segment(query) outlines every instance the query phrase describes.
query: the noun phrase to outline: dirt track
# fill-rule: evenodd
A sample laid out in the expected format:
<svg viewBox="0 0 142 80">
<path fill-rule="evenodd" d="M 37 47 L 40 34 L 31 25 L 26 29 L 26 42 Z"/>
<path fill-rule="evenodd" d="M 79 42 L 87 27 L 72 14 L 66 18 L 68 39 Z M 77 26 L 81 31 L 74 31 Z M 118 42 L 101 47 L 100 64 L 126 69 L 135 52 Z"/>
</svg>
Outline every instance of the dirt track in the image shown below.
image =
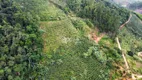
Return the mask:
<svg viewBox="0 0 142 80">
<path fill-rule="evenodd" d="M 130 14 L 129 19 L 123 24 L 118 28 L 121 29 L 128 23 L 129 23 L 132 17 L 132 14 Z"/>
<path fill-rule="evenodd" d="M 126 68 L 128 73 L 130 72 L 130 68 L 126 58 L 125 54 L 122 50 L 119 40 L 118 36 L 117 38 L 116 36 L 116 42 L 117 40 L 118 47 L 122 52 L 122 56 L 124 60 Z M 131 73 L 131 76 L 132 80 L 137 80 L 142 78 L 142 75 L 135 74 Z M 131 21 L 132 15 L 131 13 L 130 16 L 128 20 L 118 28 L 121 29 L 128 23 L 129 23 L 130 19 Z"/>
</svg>

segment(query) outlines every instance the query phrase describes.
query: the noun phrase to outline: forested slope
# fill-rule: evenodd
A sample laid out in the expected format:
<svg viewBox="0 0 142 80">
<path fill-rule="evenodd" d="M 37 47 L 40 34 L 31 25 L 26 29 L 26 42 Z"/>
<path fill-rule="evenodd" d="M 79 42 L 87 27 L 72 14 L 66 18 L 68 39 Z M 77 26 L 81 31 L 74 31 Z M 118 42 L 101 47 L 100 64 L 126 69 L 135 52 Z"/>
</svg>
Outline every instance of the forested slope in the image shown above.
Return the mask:
<svg viewBox="0 0 142 80">
<path fill-rule="evenodd" d="M 89 1 L 85 0 L 64 0 L 62 1 L 66 2 L 66 7 L 62 6 L 67 13 L 71 10 L 77 14 L 77 16 L 81 17 L 82 18 L 89 18 L 92 23 L 100 29 L 100 31 L 106 32 L 110 32 L 114 33 L 117 32 L 118 29 L 121 24 L 122 24 L 128 19 L 129 11 L 124 8 L 122 8 L 113 4 L 109 2 L 104 0 L 100 1 L 96 0 L 87 0 Z M 56 1 L 52 1 L 55 2 L 56 4 Z M 61 5 L 61 4 L 62 3 L 58 4 Z"/>
<path fill-rule="evenodd" d="M 29 13 L 31 12 L 25 12 L 20 9 L 19 6 L 14 5 L 13 1 L 11 0 L 0 0 L 0 79 L 3 80 L 21 80 L 25 79 L 27 80 L 32 79 L 36 79 L 41 77 L 40 73 L 40 67 L 41 67 L 39 63 L 42 58 L 42 50 L 43 46 L 42 43 L 41 34 L 39 31 L 39 26 L 38 22 L 39 20 L 36 15 Z M 37 71 L 38 69 L 39 71 Z"/>
</svg>

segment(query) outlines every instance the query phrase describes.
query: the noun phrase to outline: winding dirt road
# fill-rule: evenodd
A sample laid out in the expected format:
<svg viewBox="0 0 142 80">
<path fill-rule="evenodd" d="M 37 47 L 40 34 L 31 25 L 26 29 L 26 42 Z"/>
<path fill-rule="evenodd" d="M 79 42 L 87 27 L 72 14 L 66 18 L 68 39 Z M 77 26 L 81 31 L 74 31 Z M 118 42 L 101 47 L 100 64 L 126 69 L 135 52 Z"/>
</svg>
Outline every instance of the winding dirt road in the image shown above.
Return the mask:
<svg viewBox="0 0 142 80">
<path fill-rule="evenodd" d="M 129 19 L 123 24 L 118 28 L 121 29 L 128 23 L 129 23 L 132 17 L 132 14 L 130 14 Z"/>
<path fill-rule="evenodd" d="M 125 51 L 124 53 L 123 51 L 120 44 L 119 39 L 120 38 L 116 37 L 116 42 L 117 40 L 118 47 L 122 52 L 122 56 L 125 63 L 126 69 L 126 70 L 129 74 L 131 72 L 130 69 L 130 68 L 125 55 Z M 142 78 L 142 75 L 135 74 L 131 73 L 131 76 L 132 80 L 137 80 Z M 128 23 L 129 23 L 132 17 L 132 14 L 130 14 L 130 16 L 128 20 L 123 24 L 118 28 L 121 29 Z"/>
<path fill-rule="evenodd" d="M 125 54 L 122 49 L 119 41 L 118 36 L 116 39 L 118 46 L 118 47 L 122 52 L 122 56 L 124 60 L 127 71 L 128 72 L 129 72 L 129 68 L 130 69 L 126 58 L 125 55 Z"/>
</svg>

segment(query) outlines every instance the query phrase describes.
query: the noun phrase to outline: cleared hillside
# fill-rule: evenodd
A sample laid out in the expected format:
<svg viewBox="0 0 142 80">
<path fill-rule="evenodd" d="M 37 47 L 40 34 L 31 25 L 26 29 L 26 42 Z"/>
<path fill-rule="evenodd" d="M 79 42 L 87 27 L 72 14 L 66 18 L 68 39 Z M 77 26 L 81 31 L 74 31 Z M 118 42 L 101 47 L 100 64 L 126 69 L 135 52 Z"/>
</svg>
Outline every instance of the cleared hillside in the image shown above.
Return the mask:
<svg viewBox="0 0 142 80">
<path fill-rule="evenodd" d="M 100 60 L 99 56 L 96 58 L 95 55 L 101 55 L 102 53 L 99 52 L 99 48 L 96 48 L 98 47 L 93 44 L 95 44 L 94 42 L 89 40 L 88 37 L 88 35 L 90 31 L 90 29 L 84 20 L 80 18 L 74 16 L 66 15 L 61 9 L 57 7 L 53 4 L 49 2 L 48 5 L 48 14 L 46 15 L 50 15 L 47 21 L 42 21 L 40 22 L 41 26 L 40 28 L 44 33 L 43 32 L 44 48 L 44 52 L 47 53 L 48 57 L 49 64 L 46 64 L 49 68 L 47 79 L 54 80 L 61 80 L 59 79 L 66 80 L 75 79 L 84 80 L 88 80 L 92 79 L 103 80 L 105 77 L 107 80 L 108 76 L 107 73 L 108 69 L 106 67 L 105 63 L 101 63 L 103 57 L 105 58 L 105 56 L 103 56 Z M 94 50 L 98 50 L 98 52 L 94 53 Z M 93 54 L 95 56 L 90 57 L 91 54 Z M 91 50 L 91 52 L 89 53 L 87 52 Z M 101 74 L 105 72 L 107 74 Z M 91 48 L 92 46 L 92 50 Z"/>
</svg>

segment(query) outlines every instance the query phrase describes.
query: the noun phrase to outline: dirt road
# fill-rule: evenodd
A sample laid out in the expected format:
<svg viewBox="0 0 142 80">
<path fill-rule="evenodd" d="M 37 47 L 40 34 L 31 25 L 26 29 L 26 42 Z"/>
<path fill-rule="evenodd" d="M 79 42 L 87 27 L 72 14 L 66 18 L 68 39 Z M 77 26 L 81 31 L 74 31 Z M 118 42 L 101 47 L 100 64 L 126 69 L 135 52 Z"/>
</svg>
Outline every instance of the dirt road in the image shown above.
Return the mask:
<svg viewBox="0 0 142 80">
<path fill-rule="evenodd" d="M 132 14 L 130 14 L 129 19 L 123 24 L 118 28 L 121 29 L 128 23 L 129 23 L 132 17 Z"/>
<path fill-rule="evenodd" d="M 116 37 L 116 42 L 117 40 L 118 47 L 122 52 L 122 56 L 125 63 L 126 69 L 128 73 L 130 72 L 130 68 L 128 63 L 127 60 L 127 59 L 124 52 L 123 51 L 120 44 L 119 39 L 120 38 Z M 142 79 L 142 75 L 135 74 L 131 73 L 131 76 L 132 80 L 135 80 Z M 118 28 L 121 29 L 128 23 L 129 23 L 132 17 L 132 14 L 130 14 L 130 16 L 128 20 L 123 24 Z"/>
</svg>

